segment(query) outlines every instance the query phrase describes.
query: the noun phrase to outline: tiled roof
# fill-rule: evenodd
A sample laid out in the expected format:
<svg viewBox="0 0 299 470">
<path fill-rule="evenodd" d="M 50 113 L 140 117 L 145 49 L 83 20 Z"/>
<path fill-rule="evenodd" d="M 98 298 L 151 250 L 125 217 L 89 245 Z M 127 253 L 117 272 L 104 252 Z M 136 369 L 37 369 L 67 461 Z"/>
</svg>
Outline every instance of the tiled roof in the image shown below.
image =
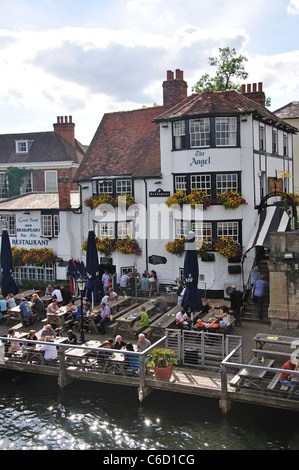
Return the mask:
<svg viewBox="0 0 299 470">
<path fill-rule="evenodd" d="M 83 157 L 83 150 L 76 142 L 76 148 L 72 147 L 69 143 L 56 132 L 37 132 L 35 133 L 28 133 L 8 134 L 0 135 L 0 164 L 29 163 L 69 161 L 80 163 Z M 15 142 L 17 140 L 24 140 L 33 142 L 28 153 L 24 154 L 17 154 Z"/>
<path fill-rule="evenodd" d="M 115 176 L 150 177 L 159 176 L 161 172 L 160 165 L 160 145 L 159 126 L 152 121 L 166 108 L 158 107 L 145 108 L 129 111 L 110 113 L 105 114 L 97 130 L 81 165 L 74 179 L 76 181 L 88 180 L 96 176 Z"/>
<path fill-rule="evenodd" d="M 211 115 L 225 115 L 233 113 L 240 114 L 253 114 L 265 119 L 268 119 L 281 125 L 287 125 L 284 122 L 259 103 L 233 90 L 225 90 L 227 91 L 207 92 L 193 94 L 180 103 L 156 117 L 156 121 L 171 120 L 178 119 L 184 117 Z"/>
<path fill-rule="evenodd" d="M 59 197 L 58 193 L 39 193 L 33 192 L 20 196 L 16 197 L 0 202 L 0 211 L 37 210 L 50 209 L 59 209 Z M 80 204 L 80 199 L 78 191 L 70 193 L 71 203 L 71 209 L 75 209 L 79 208 Z"/>
<path fill-rule="evenodd" d="M 294 101 L 274 111 L 275 114 L 282 119 L 298 119 L 299 117 L 299 101 Z"/>
</svg>

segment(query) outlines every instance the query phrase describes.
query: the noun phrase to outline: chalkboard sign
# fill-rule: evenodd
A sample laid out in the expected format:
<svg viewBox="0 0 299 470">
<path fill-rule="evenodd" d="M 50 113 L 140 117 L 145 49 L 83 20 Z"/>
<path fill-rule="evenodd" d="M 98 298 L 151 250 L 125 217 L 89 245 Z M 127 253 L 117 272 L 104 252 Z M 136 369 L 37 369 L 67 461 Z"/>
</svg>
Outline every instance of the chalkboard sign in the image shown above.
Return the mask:
<svg viewBox="0 0 299 470">
<path fill-rule="evenodd" d="M 155 264 L 153 265 L 161 264 L 165 264 L 167 263 L 167 259 L 165 257 L 157 255 L 150 255 L 148 259 L 150 264 Z"/>
</svg>

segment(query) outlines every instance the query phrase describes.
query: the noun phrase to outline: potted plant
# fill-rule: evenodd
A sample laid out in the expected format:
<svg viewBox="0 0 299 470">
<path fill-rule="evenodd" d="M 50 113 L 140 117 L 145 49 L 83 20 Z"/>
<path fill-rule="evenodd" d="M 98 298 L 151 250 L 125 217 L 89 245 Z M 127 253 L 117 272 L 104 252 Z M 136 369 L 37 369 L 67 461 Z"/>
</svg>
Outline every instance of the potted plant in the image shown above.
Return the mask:
<svg viewBox="0 0 299 470">
<path fill-rule="evenodd" d="M 171 349 L 161 348 L 155 348 L 152 352 L 150 362 L 149 360 L 148 367 L 150 368 L 154 367 L 154 372 L 156 379 L 161 380 L 168 381 L 170 379 L 174 365 L 177 365 L 177 361 L 174 356 L 176 355 Z"/>
</svg>

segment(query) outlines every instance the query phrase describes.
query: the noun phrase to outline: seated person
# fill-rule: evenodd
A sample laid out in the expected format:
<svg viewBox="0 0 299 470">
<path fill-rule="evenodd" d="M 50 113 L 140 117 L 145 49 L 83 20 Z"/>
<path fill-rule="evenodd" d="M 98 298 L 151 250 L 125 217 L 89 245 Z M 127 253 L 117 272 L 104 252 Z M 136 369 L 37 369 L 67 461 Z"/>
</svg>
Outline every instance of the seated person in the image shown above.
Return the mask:
<svg viewBox="0 0 299 470">
<path fill-rule="evenodd" d="M 51 296 L 54 290 L 53 286 L 50 284 L 49 284 L 46 289 L 45 291 L 45 295 L 49 295 Z"/>
<path fill-rule="evenodd" d="M 105 328 L 106 323 L 110 322 L 110 318 L 111 314 L 110 309 L 104 302 L 101 302 L 101 305 L 97 316 L 95 320 L 95 322 L 100 329 L 101 334 L 105 334 L 106 332 L 106 326 Z"/>
<path fill-rule="evenodd" d="M 129 369 L 135 372 L 136 371 L 139 369 L 139 359 L 138 355 L 128 354 L 124 354 L 124 359 L 125 363 L 124 364 L 124 368 Z M 126 346 L 126 350 L 129 351 L 134 351 L 134 348 L 132 344 L 130 343 L 129 342 Z"/>
<path fill-rule="evenodd" d="M 43 330 L 42 329 L 41 336 L 41 341 L 45 341 L 45 339 L 48 335 L 49 336 L 53 339 L 56 337 L 56 333 L 55 332 L 50 324 L 47 324 Z"/>
<path fill-rule="evenodd" d="M 34 330 L 30 330 L 27 336 L 26 335 L 26 339 L 34 341 L 38 341 L 38 339 L 36 335 L 36 331 Z M 30 342 L 26 343 L 27 345 L 31 347 L 35 347 L 35 343 L 28 343 Z"/>
<path fill-rule="evenodd" d="M 105 303 L 109 302 L 107 301 L 115 300 L 119 297 L 118 296 L 116 292 L 114 292 L 112 287 L 109 287 L 107 291 L 106 290 L 106 295 L 103 297 L 101 301 Z"/>
<path fill-rule="evenodd" d="M 219 314 L 214 316 L 216 317 L 215 318 L 219 320 L 219 325 L 222 326 L 228 327 L 230 324 L 230 318 L 228 306 L 224 305 L 219 308 Z"/>
<path fill-rule="evenodd" d="M 97 362 L 99 366 L 105 366 L 107 361 L 112 354 L 112 352 L 111 351 L 99 350 L 99 351 L 97 354 Z M 100 348 L 111 349 L 111 344 L 109 341 L 105 341 L 101 346 Z"/>
<path fill-rule="evenodd" d="M 157 293 L 156 294 L 156 299 L 154 303 L 155 307 L 156 305 L 156 311 L 166 313 L 166 312 L 168 308 L 167 302 L 166 300 L 161 294 Z"/>
<path fill-rule="evenodd" d="M 112 349 L 117 349 L 119 350 L 126 346 L 126 343 L 122 341 L 122 337 L 119 335 L 117 335 L 115 339 L 115 343 L 113 344 Z"/>
<path fill-rule="evenodd" d="M 66 307 L 66 314 L 65 316 L 66 320 L 73 319 L 77 318 L 76 317 L 77 311 L 77 307 L 72 300 L 71 300 Z"/>
<path fill-rule="evenodd" d="M 87 306 L 86 302 L 83 302 L 83 315 L 90 314 L 90 310 L 87 307 Z M 81 319 L 81 305 L 77 308 L 76 319 L 78 321 L 82 320 Z"/>
<path fill-rule="evenodd" d="M 21 313 L 23 326 L 26 326 L 33 323 L 32 316 L 32 311 L 30 303 L 24 298 L 22 298 L 19 306 Z"/>
<path fill-rule="evenodd" d="M 46 318 L 45 317 L 45 306 L 43 302 L 39 297 L 38 294 L 33 294 L 32 297 L 32 301 L 31 305 L 32 311 L 35 315 L 36 313 L 40 319 Z"/>
<path fill-rule="evenodd" d="M 7 313 L 7 302 L 1 294 L 0 297 L 0 318 Z"/>
<path fill-rule="evenodd" d="M 67 331 L 67 342 L 73 344 L 77 344 L 77 338 L 75 334 L 74 334 L 72 330 L 68 330 L 70 331 Z"/>
<path fill-rule="evenodd" d="M 12 342 L 9 342 L 8 354 L 7 352 L 8 357 L 12 357 L 12 355 L 16 352 L 20 351 L 21 349 L 19 342 L 15 341 L 11 341 Z M 8 331 L 8 338 L 15 338 L 15 330 L 12 328 L 11 327 Z"/>
<path fill-rule="evenodd" d="M 292 370 L 298 370 L 299 365 L 298 363 L 296 364 L 294 363 L 290 360 L 289 360 L 283 365 L 282 369 L 287 370 L 287 372 L 283 373 L 280 374 L 279 378 L 279 382 L 283 385 L 287 386 L 290 389 L 292 386 L 291 378 L 295 375 L 290 373 Z"/>
<path fill-rule="evenodd" d="M 8 294 L 6 298 L 7 306 L 7 310 L 11 310 L 14 307 L 16 307 L 16 303 L 14 297 L 12 293 L 11 293 L 9 294 Z"/>
<path fill-rule="evenodd" d="M 44 353 L 44 359 L 47 360 L 53 360 L 57 358 L 57 349 L 55 344 L 50 344 L 51 342 L 53 343 L 53 338 L 52 340 L 51 336 L 47 336 L 46 335 L 45 340 L 48 344 L 42 345 L 40 349 L 40 351 L 43 351 Z"/>
<path fill-rule="evenodd" d="M 48 305 L 47 310 L 47 314 L 52 314 L 60 312 L 60 308 L 58 306 L 58 301 L 57 299 L 53 299 L 51 303 Z"/>
<path fill-rule="evenodd" d="M 69 289 L 66 287 L 62 285 L 60 288 L 60 290 L 63 301 L 62 305 L 67 305 L 72 299 L 72 295 Z"/>
<path fill-rule="evenodd" d="M 189 329 L 192 325 L 192 321 L 187 314 L 184 308 L 181 308 L 181 311 L 176 314 L 176 323 L 179 328 Z"/>
<path fill-rule="evenodd" d="M 149 318 L 144 305 L 143 305 L 141 306 L 140 307 L 141 315 L 141 319 L 139 320 L 137 324 L 137 328 L 140 328 L 149 326 Z"/>
<path fill-rule="evenodd" d="M 206 314 L 210 313 L 212 314 L 215 310 L 215 309 L 212 303 L 212 300 L 208 300 L 205 306 L 203 306 L 202 311 L 202 315 L 206 315 Z"/>
</svg>

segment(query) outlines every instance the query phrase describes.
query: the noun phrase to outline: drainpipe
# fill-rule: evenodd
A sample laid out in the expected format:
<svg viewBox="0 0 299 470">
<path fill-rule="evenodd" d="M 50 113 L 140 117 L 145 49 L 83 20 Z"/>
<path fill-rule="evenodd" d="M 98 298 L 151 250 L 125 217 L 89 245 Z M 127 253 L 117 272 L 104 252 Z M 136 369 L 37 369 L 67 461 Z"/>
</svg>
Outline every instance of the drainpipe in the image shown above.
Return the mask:
<svg viewBox="0 0 299 470">
<path fill-rule="evenodd" d="M 148 205 L 147 186 L 147 182 L 145 178 L 144 177 L 145 191 L 145 199 L 146 217 L 146 233 L 145 246 L 146 264 L 146 270 L 148 270 L 148 212 Z"/>
</svg>

